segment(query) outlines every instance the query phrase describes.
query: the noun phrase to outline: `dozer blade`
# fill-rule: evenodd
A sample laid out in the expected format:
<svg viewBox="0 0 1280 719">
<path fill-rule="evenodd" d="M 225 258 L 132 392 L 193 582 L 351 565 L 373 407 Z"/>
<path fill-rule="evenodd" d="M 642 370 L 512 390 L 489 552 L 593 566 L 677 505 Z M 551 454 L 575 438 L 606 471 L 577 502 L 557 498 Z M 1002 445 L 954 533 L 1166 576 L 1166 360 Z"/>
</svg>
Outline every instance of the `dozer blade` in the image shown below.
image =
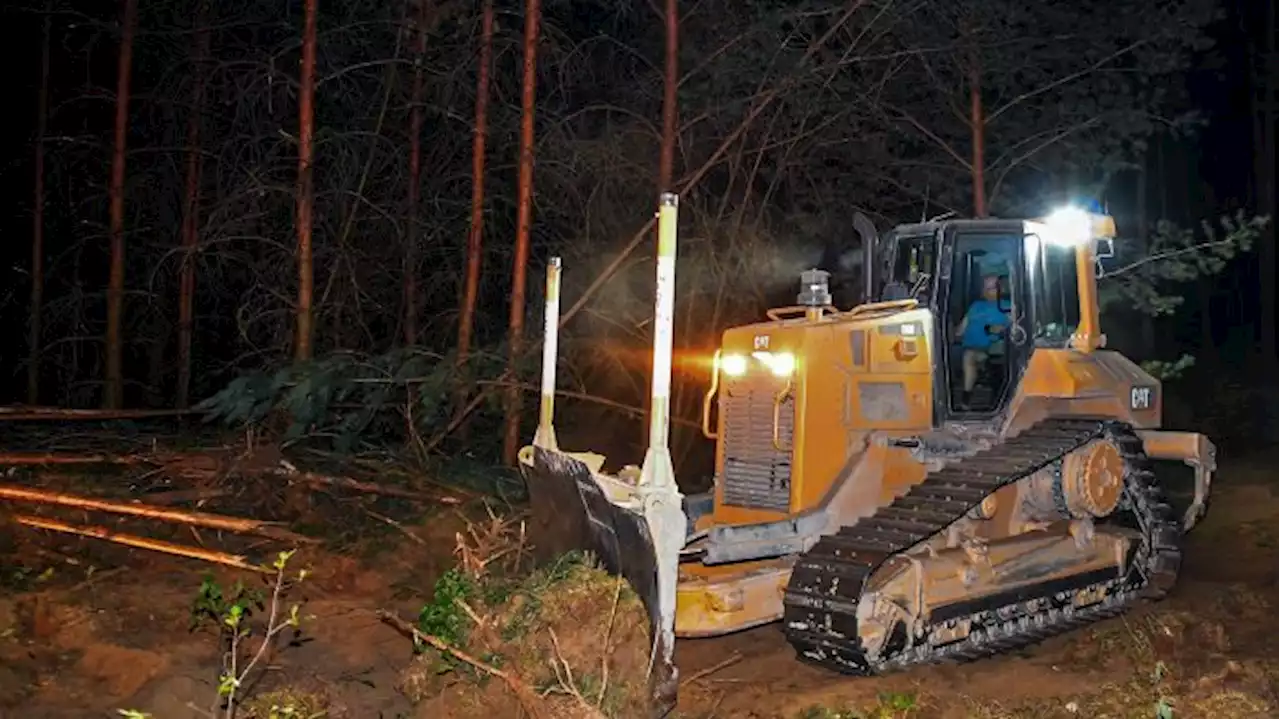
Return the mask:
<svg viewBox="0 0 1280 719">
<path fill-rule="evenodd" d="M 651 643 L 650 668 L 647 678 L 654 718 L 665 717 L 675 707 L 679 676 L 673 660 L 678 565 L 688 526 L 668 447 L 674 307 L 677 197 L 669 192 L 661 194 L 658 215 L 658 248 L 654 326 L 654 355 L 649 424 L 649 444 L 636 485 L 600 473 L 603 456 L 559 452 L 553 424 L 560 274 L 560 258 L 553 258 L 548 264 L 539 422 L 533 444 L 521 450 L 519 464 L 527 486 L 535 521 L 533 536 L 541 551 L 558 554 L 570 549 L 590 550 L 610 573 L 625 578 L 642 601 L 649 617 Z"/>
<path fill-rule="evenodd" d="M 660 587 L 659 557 L 639 493 L 636 488 L 617 480 L 599 475 L 581 458 L 536 446 L 525 447 L 520 466 L 527 485 L 534 520 L 533 541 L 541 551 L 559 553 L 573 549 L 591 551 L 607 571 L 626 580 L 643 602 L 648 614 L 652 641 L 649 689 L 656 717 L 664 717 L 675 707 L 677 678 L 673 659 L 672 635 L 663 626 L 669 627 L 673 617 L 663 617 Z"/>
</svg>

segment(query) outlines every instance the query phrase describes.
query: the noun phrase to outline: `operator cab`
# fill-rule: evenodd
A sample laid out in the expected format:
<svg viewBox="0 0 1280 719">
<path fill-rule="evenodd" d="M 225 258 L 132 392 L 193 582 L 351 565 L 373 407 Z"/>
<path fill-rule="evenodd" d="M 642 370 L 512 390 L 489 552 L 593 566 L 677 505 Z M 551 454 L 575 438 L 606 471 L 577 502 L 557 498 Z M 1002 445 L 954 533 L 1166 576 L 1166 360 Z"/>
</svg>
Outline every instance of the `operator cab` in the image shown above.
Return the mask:
<svg viewBox="0 0 1280 719">
<path fill-rule="evenodd" d="M 1010 400 L 1034 347 L 1067 347 L 1080 321 L 1075 249 L 1044 239 L 1036 224 L 1015 220 L 983 220 L 949 220 L 900 226 L 877 240 L 868 290 L 871 301 L 915 300 L 933 311 L 935 345 L 935 421 L 984 419 L 1000 413 Z"/>
</svg>

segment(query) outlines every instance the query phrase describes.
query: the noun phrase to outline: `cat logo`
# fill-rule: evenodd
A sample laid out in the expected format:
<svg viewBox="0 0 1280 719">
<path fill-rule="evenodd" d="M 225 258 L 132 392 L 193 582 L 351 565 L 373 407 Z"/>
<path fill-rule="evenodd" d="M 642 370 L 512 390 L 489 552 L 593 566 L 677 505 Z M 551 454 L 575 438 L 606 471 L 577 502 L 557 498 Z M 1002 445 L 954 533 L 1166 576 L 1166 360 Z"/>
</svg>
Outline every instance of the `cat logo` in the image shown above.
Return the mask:
<svg viewBox="0 0 1280 719">
<path fill-rule="evenodd" d="M 758 335 L 753 338 L 753 350 L 768 350 L 769 348 L 770 337 L 767 335 Z"/>
<path fill-rule="evenodd" d="M 1150 387 L 1131 387 L 1130 402 L 1131 410 L 1146 410 L 1152 407 L 1154 400 L 1154 390 Z"/>
</svg>

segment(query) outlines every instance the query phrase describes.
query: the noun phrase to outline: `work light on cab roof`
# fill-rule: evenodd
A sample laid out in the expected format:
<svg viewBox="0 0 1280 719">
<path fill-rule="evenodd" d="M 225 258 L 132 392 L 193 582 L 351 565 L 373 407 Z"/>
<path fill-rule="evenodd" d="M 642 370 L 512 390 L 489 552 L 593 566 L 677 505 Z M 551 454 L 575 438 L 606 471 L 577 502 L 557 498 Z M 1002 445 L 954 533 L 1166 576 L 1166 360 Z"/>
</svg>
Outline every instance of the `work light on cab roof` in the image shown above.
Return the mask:
<svg viewBox="0 0 1280 719">
<path fill-rule="evenodd" d="M 1108 215 L 1092 212 L 1075 205 L 1067 205 L 1057 209 L 1038 222 L 1048 229 L 1044 234 L 1044 239 L 1056 245 L 1072 247 L 1100 239 L 1113 239 L 1116 233 L 1114 219 Z"/>
</svg>

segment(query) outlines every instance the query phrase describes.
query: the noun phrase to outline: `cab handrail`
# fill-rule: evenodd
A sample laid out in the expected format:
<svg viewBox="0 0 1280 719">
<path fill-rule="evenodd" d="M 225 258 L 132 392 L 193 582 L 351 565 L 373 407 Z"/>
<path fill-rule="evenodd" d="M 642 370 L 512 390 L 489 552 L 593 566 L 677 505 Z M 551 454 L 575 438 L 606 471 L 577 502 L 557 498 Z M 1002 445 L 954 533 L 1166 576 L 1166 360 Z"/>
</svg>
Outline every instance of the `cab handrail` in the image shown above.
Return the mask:
<svg viewBox="0 0 1280 719">
<path fill-rule="evenodd" d="M 794 305 L 767 309 L 765 314 L 768 319 L 772 321 L 781 321 L 785 315 L 801 315 L 818 308 L 819 312 L 838 314 L 838 310 L 832 307 L 823 307 L 817 308 L 798 305 Z"/>
<path fill-rule="evenodd" d="M 772 421 L 772 444 L 775 450 L 781 452 L 785 452 L 790 451 L 790 447 L 786 447 L 782 446 L 780 434 L 780 426 L 781 412 L 783 403 L 792 390 L 792 380 L 789 376 L 784 385 L 775 395 L 773 404 Z"/>
<path fill-rule="evenodd" d="M 908 310 L 916 308 L 919 304 L 918 299 L 904 299 L 864 304 L 856 306 L 845 314 L 849 317 L 854 317 L 865 314 L 882 311 L 893 310 Z"/>
<path fill-rule="evenodd" d="M 718 431 L 711 429 L 711 410 L 713 399 L 718 391 L 720 368 L 721 349 L 717 349 L 714 353 L 712 375 L 710 386 L 704 396 L 701 421 L 701 429 L 705 438 L 712 440 L 718 439 Z"/>
</svg>

